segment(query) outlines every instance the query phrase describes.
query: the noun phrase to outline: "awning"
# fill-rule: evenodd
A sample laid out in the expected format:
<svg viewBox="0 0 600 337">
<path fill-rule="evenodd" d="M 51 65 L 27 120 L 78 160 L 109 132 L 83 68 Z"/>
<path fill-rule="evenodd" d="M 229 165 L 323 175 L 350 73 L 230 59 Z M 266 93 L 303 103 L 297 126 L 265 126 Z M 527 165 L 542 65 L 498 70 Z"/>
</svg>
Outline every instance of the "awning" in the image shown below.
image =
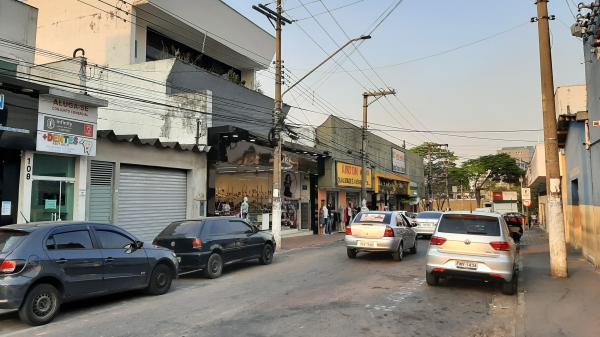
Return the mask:
<svg viewBox="0 0 600 337">
<path fill-rule="evenodd" d="M 110 140 L 114 142 L 127 142 L 138 145 L 143 145 L 154 146 L 152 147 L 167 149 L 167 148 L 172 149 L 179 151 L 188 151 L 200 153 L 204 152 L 208 152 L 210 150 L 210 146 L 205 145 L 185 144 L 181 144 L 178 142 L 161 142 L 158 138 L 142 139 L 135 135 L 119 135 L 115 134 L 113 130 L 97 130 L 97 138 L 104 138 Z"/>
</svg>

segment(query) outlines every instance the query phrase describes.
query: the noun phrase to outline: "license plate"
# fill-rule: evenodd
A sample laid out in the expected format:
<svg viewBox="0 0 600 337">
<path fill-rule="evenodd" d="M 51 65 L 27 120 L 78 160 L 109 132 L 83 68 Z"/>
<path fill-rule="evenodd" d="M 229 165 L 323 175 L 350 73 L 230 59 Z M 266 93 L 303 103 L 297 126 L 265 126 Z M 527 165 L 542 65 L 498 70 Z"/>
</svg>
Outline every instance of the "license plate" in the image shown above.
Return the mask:
<svg viewBox="0 0 600 337">
<path fill-rule="evenodd" d="M 475 270 L 478 268 L 478 263 L 474 262 L 466 261 L 456 261 L 456 268 L 462 269 Z"/>
<path fill-rule="evenodd" d="M 375 247 L 375 243 L 374 242 L 366 241 L 358 241 L 357 244 L 358 246 L 363 247 Z"/>
<path fill-rule="evenodd" d="M 181 257 L 177 257 L 177 260 L 180 264 L 181 262 Z"/>
</svg>

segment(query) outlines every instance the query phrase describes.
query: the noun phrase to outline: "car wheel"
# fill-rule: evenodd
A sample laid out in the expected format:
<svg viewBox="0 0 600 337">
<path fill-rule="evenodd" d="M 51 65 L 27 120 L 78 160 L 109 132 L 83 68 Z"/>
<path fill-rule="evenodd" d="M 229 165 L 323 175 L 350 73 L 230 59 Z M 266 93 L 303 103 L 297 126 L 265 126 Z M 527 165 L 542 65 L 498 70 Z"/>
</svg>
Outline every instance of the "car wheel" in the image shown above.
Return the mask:
<svg viewBox="0 0 600 337">
<path fill-rule="evenodd" d="M 52 321 L 59 310 L 60 306 L 60 295 L 58 290 L 53 286 L 49 284 L 38 284 L 31 289 L 27 295 L 19 311 L 19 316 L 22 321 L 30 325 L 43 325 Z"/>
<path fill-rule="evenodd" d="M 416 237 L 415 236 L 414 244 L 412 248 L 410 249 L 410 253 L 412 254 L 416 254 L 417 252 L 417 243 L 418 241 Z"/>
<path fill-rule="evenodd" d="M 261 257 L 259 258 L 259 262 L 263 265 L 268 265 L 272 263 L 273 259 L 274 252 L 273 247 L 272 245 L 267 243 L 264 247 L 263 250 Z"/>
<path fill-rule="evenodd" d="M 204 275 L 208 278 L 214 279 L 220 277 L 222 273 L 223 267 L 223 260 L 220 254 L 216 253 L 212 253 L 214 254 L 211 254 L 208 260 L 206 268 L 204 271 Z"/>
<path fill-rule="evenodd" d="M 506 295 L 513 295 L 517 292 L 518 282 L 517 280 L 518 278 L 517 274 L 514 274 L 512 280 L 509 282 L 504 281 L 501 285 L 501 292 Z"/>
<path fill-rule="evenodd" d="M 166 265 L 161 263 L 157 265 L 154 269 L 152 273 L 147 292 L 152 295 L 161 295 L 166 293 L 170 290 L 172 283 L 173 276 L 170 268 Z"/>
<path fill-rule="evenodd" d="M 430 286 L 437 286 L 439 283 L 439 276 L 432 273 L 426 273 L 426 283 Z"/>
<path fill-rule="evenodd" d="M 402 261 L 402 260 L 404 256 L 404 251 L 403 242 L 400 242 L 399 246 L 396 252 L 392 253 L 393 260 L 398 261 Z"/>
<path fill-rule="evenodd" d="M 348 248 L 347 249 L 347 254 L 348 258 L 353 259 L 355 259 L 357 257 L 357 253 L 358 253 L 356 249 Z"/>
</svg>

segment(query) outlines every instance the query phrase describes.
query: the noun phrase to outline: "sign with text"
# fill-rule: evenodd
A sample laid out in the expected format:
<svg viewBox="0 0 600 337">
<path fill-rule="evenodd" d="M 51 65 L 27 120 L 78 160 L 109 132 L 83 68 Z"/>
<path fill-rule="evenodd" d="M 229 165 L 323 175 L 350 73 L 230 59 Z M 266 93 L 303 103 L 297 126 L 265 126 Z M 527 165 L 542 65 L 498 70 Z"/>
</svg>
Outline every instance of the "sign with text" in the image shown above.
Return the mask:
<svg viewBox="0 0 600 337">
<path fill-rule="evenodd" d="M 500 192 L 493 192 L 493 201 L 515 201 L 518 199 L 516 191 L 504 191 Z"/>
<path fill-rule="evenodd" d="M 362 170 L 360 166 L 354 165 L 349 164 L 341 162 L 336 162 L 336 182 L 338 186 L 351 187 L 355 187 L 360 188 L 362 180 Z M 371 169 L 367 169 L 366 175 L 367 173 L 366 188 L 372 188 L 372 176 Z"/>
<path fill-rule="evenodd" d="M 41 95 L 39 101 L 38 126 L 36 145 L 36 150 L 41 151 L 75 155 L 92 156 L 96 156 L 96 143 L 97 121 L 98 112 L 96 107 L 92 107 L 84 103 L 51 96 Z"/>
<path fill-rule="evenodd" d="M 531 192 L 530 188 L 522 188 L 521 191 L 522 200 L 531 200 Z"/>
<path fill-rule="evenodd" d="M 392 171 L 398 173 L 406 173 L 406 167 L 405 154 L 403 151 L 396 149 L 392 148 Z"/>
</svg>

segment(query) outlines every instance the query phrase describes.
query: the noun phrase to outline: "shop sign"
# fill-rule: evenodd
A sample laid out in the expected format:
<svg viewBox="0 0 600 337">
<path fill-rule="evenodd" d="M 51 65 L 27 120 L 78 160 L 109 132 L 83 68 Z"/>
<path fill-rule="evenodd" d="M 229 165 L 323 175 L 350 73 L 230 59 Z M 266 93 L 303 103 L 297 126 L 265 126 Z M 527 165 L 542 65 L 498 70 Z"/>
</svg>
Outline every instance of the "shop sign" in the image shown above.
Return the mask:
<svg viewBox="0 0 600 337">
<path fill-rule="evenodd" d="M 36 145 L 36 150 L 41 151 L 75 155 L 92 156 L 96 156 L 97 108 L 88 105 L 84 103 L 51 96 L 44 96 L 40 96 L 38 120 L 38 127 Z"/>
<path fill-rule="evenodd" d="M 406 167 L 405 154 L 403 151 L 396 149 L 392 148 L 392 171 L 398 173 L 406 173 Z"/>
<path fill-rule="evenodd" d="M 529 188 L 522 188 L 521 191 L 522 200 L 531 200 L 531 189 Z"/>
<path fill-rule="evenodd" d="M 494 201 L 514 201 L 518 199 L 517 196 L 517 192 L 515 191 L 505 191 L 503 192 L 493 192 L 492 199 Z"/>
<path fill-rule="evenodd" d="M 336 181 L 338 186 L 349 187 L 355 187 L 360 188 L 361 186 L 362 178 L 361 167 L 359 166 L 349 164 L 340 162 L 336 162 Z M 367 169 L 367 175 L 366 188 L 372 188 L 372 182 L 371 169 Z"/>
</svg>

